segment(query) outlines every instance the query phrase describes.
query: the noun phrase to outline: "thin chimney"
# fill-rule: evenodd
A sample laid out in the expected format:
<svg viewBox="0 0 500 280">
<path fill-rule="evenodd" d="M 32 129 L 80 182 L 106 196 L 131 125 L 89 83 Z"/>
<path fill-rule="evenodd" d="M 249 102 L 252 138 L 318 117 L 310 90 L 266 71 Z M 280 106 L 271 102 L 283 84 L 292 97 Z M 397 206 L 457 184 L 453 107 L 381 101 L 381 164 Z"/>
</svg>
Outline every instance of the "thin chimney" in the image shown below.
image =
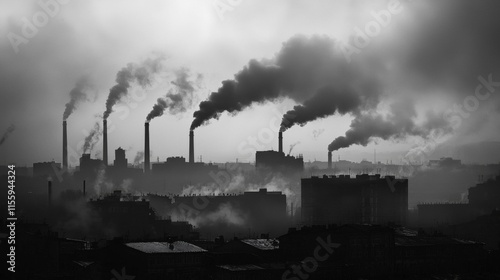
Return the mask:
<svg viewBox="0 0 500 280">
<path fill-rule="evenodd" d="M 107 136 L 107 121 L 105 118 L 103 121 L 103 162 L 106 167 L 108 164 L 108 153 Z"/>
<path fill-rule="evenodd" d="M 86 182 L 87 181 L 83 180 L 83 196 L 84 200 L 86 196 Z"/>
<path fill-rule="evenodd" d="M 50 178 L 48 181 L 48 206 L 49 210 L 51 209 L 52 205 L 52 182 Z"/>
<path fill-rule="evenodd" d="M 149 130 L 149 122 L 146 122 L 145 125 L 145 139 L 144 158 L 144 173 L 148 174 L 150 171 L 150 149 Z"/>
<path fill-rule="evenodd" d="M 194 163 L 194 134 L 193 130 L 190 130 L 189 137 L 189 163 Z"/>
<path fill-rule="evenodd" d="M 65 119 L 63 122 L 63 170 L 67 170 L 68 166 L 68 160 L 67 141 L 67 123 Z"/>
<path fill-rule="evenodd" d="M 331 169 L 332 167 L 332 152 L 330 151 L 328 151 L 328 169 Z"/>
<path fill-rule="evenodd" d="M 282 131 L 279 131 L 279 144 L 278 142 L 279 152 L 282 153 L 283 153 L 283 140 Z"/>
</svg>

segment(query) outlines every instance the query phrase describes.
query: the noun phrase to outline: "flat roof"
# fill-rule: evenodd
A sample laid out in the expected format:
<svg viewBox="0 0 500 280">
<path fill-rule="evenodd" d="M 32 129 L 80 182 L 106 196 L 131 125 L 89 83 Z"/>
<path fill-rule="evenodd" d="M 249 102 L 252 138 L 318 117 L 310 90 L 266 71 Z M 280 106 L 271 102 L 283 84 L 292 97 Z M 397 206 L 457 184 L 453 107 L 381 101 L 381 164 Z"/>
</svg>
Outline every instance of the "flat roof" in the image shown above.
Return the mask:
<svg viewBox="0 0 500 280">
<path fill-rule="evenodd" d="M 144 253 L 175 253 L 198 252 L 205 252 L 207 251 L 193 244 L 182 241 L 176 241 L 172 243 L 166 242 L 143 242 L 125 243 L 126 246 Z"/>
</svg>

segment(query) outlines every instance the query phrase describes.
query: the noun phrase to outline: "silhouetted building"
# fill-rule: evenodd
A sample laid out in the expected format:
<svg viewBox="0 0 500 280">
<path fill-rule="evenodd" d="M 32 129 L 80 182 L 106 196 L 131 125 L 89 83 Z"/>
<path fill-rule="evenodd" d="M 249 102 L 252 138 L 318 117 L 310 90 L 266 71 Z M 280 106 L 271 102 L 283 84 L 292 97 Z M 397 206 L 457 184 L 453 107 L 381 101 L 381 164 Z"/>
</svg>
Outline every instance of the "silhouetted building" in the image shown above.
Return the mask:
<svg viewBox="0 0 500 280">
<path fill-rule="evenodd" d="M 500 176 L 498 176 L 494 179 L 491 179 L 485 182 L 478 184 L 474 187 L 469 188 L 468 192 L 469 192 L 468 196 L 469 202 L 471 206 L 478 214 L 482 215 L 491 213 L 494 210 L 500 210 Z"/>
<path fill-rule="evenodd" d="M 268 192 L 267 189 L 261 189 L 257 192 L 253 191 L 244 192 L 243 194 L 201 195 L 177 196 L 162 196 L 149 194 L 148 197 L 155 212 L 162 216 L 171 216 L 175 219 L 188 220 L 194 220 L 199 223 L 198 227 L 202 233 L 208 233 L 212 235 L 223 235 L 232 236 L 235 234 L 248 236 L 248 233 L 266 233 L 281 234 L 286 228 L 287 223 L 286 200 L 286 196 L 281 192 Z"/>
<path fill-rule="evenodd" d="M 114 167 L 117 168 L 122 169 L 126 169 L 128 165 L 127 160 L 125 154 L 125 150 L 123 150 L 120 146 L 119 148 L 115 150 L 115 154 Z"/>
<path fill-rule="evenodd" d="M 448 157 L 444 157 L 437 160 L 430 160 L 429 162 L 429 166 L 447 168 L 452 168 L 461 167 L 462 165 L 461 160 L 455 159 Z"/>
<path fill-rule="evenodd" d="M 255 166 L 257 170 L 262 171 L 280 172 L 287 173 L 299 173 L 303 172 L 304 168 L 304 164 L 302 154 L 297 157 L 286 155 L 282 152 L 276 151 L 256 151 L 256 159 Z"/>
<path fill-rule="evenodd" d="M 117 266 L 126 268 L 127 275 L 134 276 L 137 280 L 144 279 L 207 279 L 206 268 L 206 253 L 207 251 L 195 245 L 182 241 L 173 241 L 171 242 L 138 242 L 122 244 L 110 257 L 117 258 Z"/>
<path fill-rule="evenodd" d="M 307 178 L 301 180 L 302 222 L 309 225 L 341 224 L 356 223 L 379 224 L 394 223 L 404 225 L 406 222 L 408 207 L 408 179 L 396 179 L 392 176 L 387 176 L 381 179 L 380 175 L 366 175 L 357 175 L 355 179 L 347 175 L 315 177 Z"/>
<path fill-rule="evenodd" d="M 466 222 L 471 220 L 474 218 L 474 214 L 469 204 L 463 203 L 429 203 L 425 204 L 417 204 L 418 212 L 418 218 L 419 226 L 430 226 L 451 225 Z"/>
<path fill-rule="evenodd" d="M 62 173 L 61 164 L 53 161 L 49 162 L 43 162 L 33 163 L 33 176 L 36 177 L 45 177 L 43 178 L 51 177 L 54 179 L 61 175 Z"/>
<path fill-rule="evenodd" d="M 104 164 L 103 164 L 102 160 L 96 159 L 92 159 L 90 155 L 91 154 L 83 154 L 81 158 L 80 157 L 80 162 L 79 173 L 83 180 L 84 179 L 92 180 L 96 177 L 99 170 L 105 168 Z"/>
<path fill-rule="evenodd" d="M 173 222 L 169 219 L 160 219 L 151 207 L 149 202 L 145 198 L 128 194 L 122 194 L 122 191 L 117 190 L 101 199 L 91 200 L 87 203 L 97 212 L 108 232 L 113 233 L 115 237 L 124 236 L 129 239 L 154 239 L 163 238 L 167 236 L 175 236 L 187 239 L 191 236 L 193 229 L 191 225 L 184 221 Z"/>
</svg>

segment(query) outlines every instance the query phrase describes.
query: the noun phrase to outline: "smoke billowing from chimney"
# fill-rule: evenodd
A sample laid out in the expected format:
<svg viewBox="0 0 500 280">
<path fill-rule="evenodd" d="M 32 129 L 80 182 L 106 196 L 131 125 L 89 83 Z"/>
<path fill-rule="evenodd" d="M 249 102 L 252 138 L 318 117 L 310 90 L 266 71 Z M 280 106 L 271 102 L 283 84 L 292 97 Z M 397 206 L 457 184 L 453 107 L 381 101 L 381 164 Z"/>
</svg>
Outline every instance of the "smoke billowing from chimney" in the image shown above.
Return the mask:
<svg viewBox="0 0 500 280">
<path fill-rule="evenodd" d="M 106 109 L 102 116 L 106 120 L 113 111 L 113 106 L 125 96 L 128 94 L 128 90 L 133 82 L 138 83 L 141 87 L 145 87 L 151 84 L 151 81 L 156 73 L 162 70 L 162 64 L 165 58 L 166 57 L 160 55 L 153 58 L 147 59 L 139 64 L 131 63 L 128 64 L 117 73 L 116 80 L 116 84 L 110 90 L 106 103 Z"/>
<path fill-rule="evenodd" d="M 296 145 L 300 144 L 300 141 L 296 142 L 290 145 L 288 155 L 290 155 Z"/>
<path fill-rule="evenodd" d="M 170 83 L 175 87 L 169 90 L 165 97 L 159 98 L 146 118 L 146 121 L 150 121 L 156 117 L 162 116 L 167 109 L 174 114 L 184 112 L 192 106 L 194 92 L 198 88 L 202 78 L 202 74 L 198 74 L 195 80 L 191 80 L 191 74 L 187 68 L 181 68 L 175 71 L 176 79 Z"/>
<path fill-rule="evenodd" d="M 409 136 L 418 136 L 424 138 L 431 136 L 437 136 L 452 132 L 452 128 L 450 124 L 440 116 L 430 111 L 427 112 L 425 120 L 421 123 L 416 122 L 417 113 L 414 106 L 414 101 L 406 98 L 397 101 L 391 105 L 388 115 L 384 115 L 373 111 L 363 113 L 359 115 L 351 122 L 350 129 L 346 132 L 344 136 L 337 137 L 328 147 L 328 151 L 334 151 L 342 148 L 346 148 L 354 144 L 365 146 L 372 140 L 376 138 L 387 140 L 403 139 Z"/>
<path fill-rule="evenodd" d="M 77 81 L 77 82 L 75 86 L 70 92 L 70 100 L 65 106 L 65 110 L 63 114 L 63 120 L 67 120 L 67 119 L 73 112 L 78 104 L 79 103 L 83 101 L 87 100 L 87 96 L 85 92 L 85 91 L 89 86 L 88 78 L 84 77 Z"/>
<path fill-rule="evenodd" d="M 99 140 L 100 134 L 101 134 L 101 130 L 100 123 L 96 122 L 94 126 L 90 131 L 87 137 L 85 137 L 84 142 L 83 149 L 83 153 L 88 153 L 92 151 L 95 145 Z"/>
<path fill-rule="evenodd" d="M 11 133 L 15 130 L 15 127 L 12 123 L 7 129 L 2 136 L 2 138 L 0 140 L 0 145 L 1 145 L 7 140 Z"/>
<path fill-rule="evenodd" d="M 199 104 L 199 110 L 194 113 L 194 119 L 191 126 L 192 130 L 198 127 L 211 119 L 217 118 L 223 112 L 235 113 L 243 110 L 254 103 L 260 103 L 285 97 L 301 102 L 308 99 L 315 94 L 322 88 L 329 86 L 329 90 L 343 98 L 346 93 L 342 91 L 347 87 L 345 83 L 355 86 L 361 80 L 363 88 L 371 82 L 371 89 L 363 94 L 377 96 L 379 92 L 377 82 L 370 78 L 373 68 L 370 62 L 361 66 L 353 62 L 348 63 L 334 40 L 323 36 L 295 36 L 283 44 L 282 48 L 275 58 L 261 61 L 251 60 L 245 68 L 235 75 L 234 80 L 225 80 L 217 92 L 212 92 L 208 99 Z M 344 108 L 343 104 L 338 104 L 338 108 Z M 347 97 L 347 104 L 352 101 Z"/>
<path fill-rule="evenodd" d="M 320 118 L 324 118 L 332 115 L 336 113 L 343 115 L 352 112 L 357 112 L 361 106 L 367 105 L 362 98 L 361 95 L 369 92 L 367 88 L 365 92 L 358 92 L 353 89 L 342 89 L 338 87 L 329 86 L 322 88 L 313 96 L 309 99 L 305 101 L 302 105 L 298 105 L 284 115 L 281 125 L 281 131 L 285 131 L 289 128 L 296 124 L 302 125 Z"/>
</svg>

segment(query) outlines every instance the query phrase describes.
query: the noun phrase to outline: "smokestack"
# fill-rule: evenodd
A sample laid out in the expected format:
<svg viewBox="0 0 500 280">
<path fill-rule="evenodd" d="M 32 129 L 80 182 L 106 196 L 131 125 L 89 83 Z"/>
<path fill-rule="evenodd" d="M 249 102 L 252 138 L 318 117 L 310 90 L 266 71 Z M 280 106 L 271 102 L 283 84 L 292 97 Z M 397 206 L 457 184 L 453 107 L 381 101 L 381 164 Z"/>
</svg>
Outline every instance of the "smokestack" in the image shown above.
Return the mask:
<svg viewBox="0 0 500 280">
<path fill-rule="evenodd" d="M 328 151 L 328 169 L 331 169 L 332 167 L 332 152 L 330 151 Z"/>
<path fill-rule="evenodd" d="M 108 153 L 107 136 L 107 121 L 105 118 L 103 121 L 103 162 L 106 167 L 108 164 Z"/>
<path fill-rule="evenodd" d="M 279 131 L 279 145 L 278 143 L 279 148 L 279 152 L 282 153 L 283 153 L 283 140 L 282 131 Z"/>
<path fill-rule="evenodd" d="M 63 170 L 67 170 L 68 166 L 68 161 L 67 142 L 67 123 L 65 119 L 63 122 Z"/>
<path fill-rule="evenodd" d="M 146 122 L 145 125 L 145 139 L 144 158 L 144 173 L 147 174 L 150 172 L 150 153 L 149 126 L 149 122 Z"/>
<path fill-rule="evenodd" d="M 51 202 L 52 198 L 52 182 L 50 178 L 48 181 L 48 206 L 49 210 L 51 209 L 52 201 Z"/>
<path fill-rule="evenodd" d="M 87 181 L 83 180 L 83 196 L 84 200 L 86 196 L 86 182 Z"/>
<path fill-rule="evenodd" d="M 194 163 L 194 134 L 193 130 L 190 130 L 189 137 L 189 163 Z"/>
</svg>

